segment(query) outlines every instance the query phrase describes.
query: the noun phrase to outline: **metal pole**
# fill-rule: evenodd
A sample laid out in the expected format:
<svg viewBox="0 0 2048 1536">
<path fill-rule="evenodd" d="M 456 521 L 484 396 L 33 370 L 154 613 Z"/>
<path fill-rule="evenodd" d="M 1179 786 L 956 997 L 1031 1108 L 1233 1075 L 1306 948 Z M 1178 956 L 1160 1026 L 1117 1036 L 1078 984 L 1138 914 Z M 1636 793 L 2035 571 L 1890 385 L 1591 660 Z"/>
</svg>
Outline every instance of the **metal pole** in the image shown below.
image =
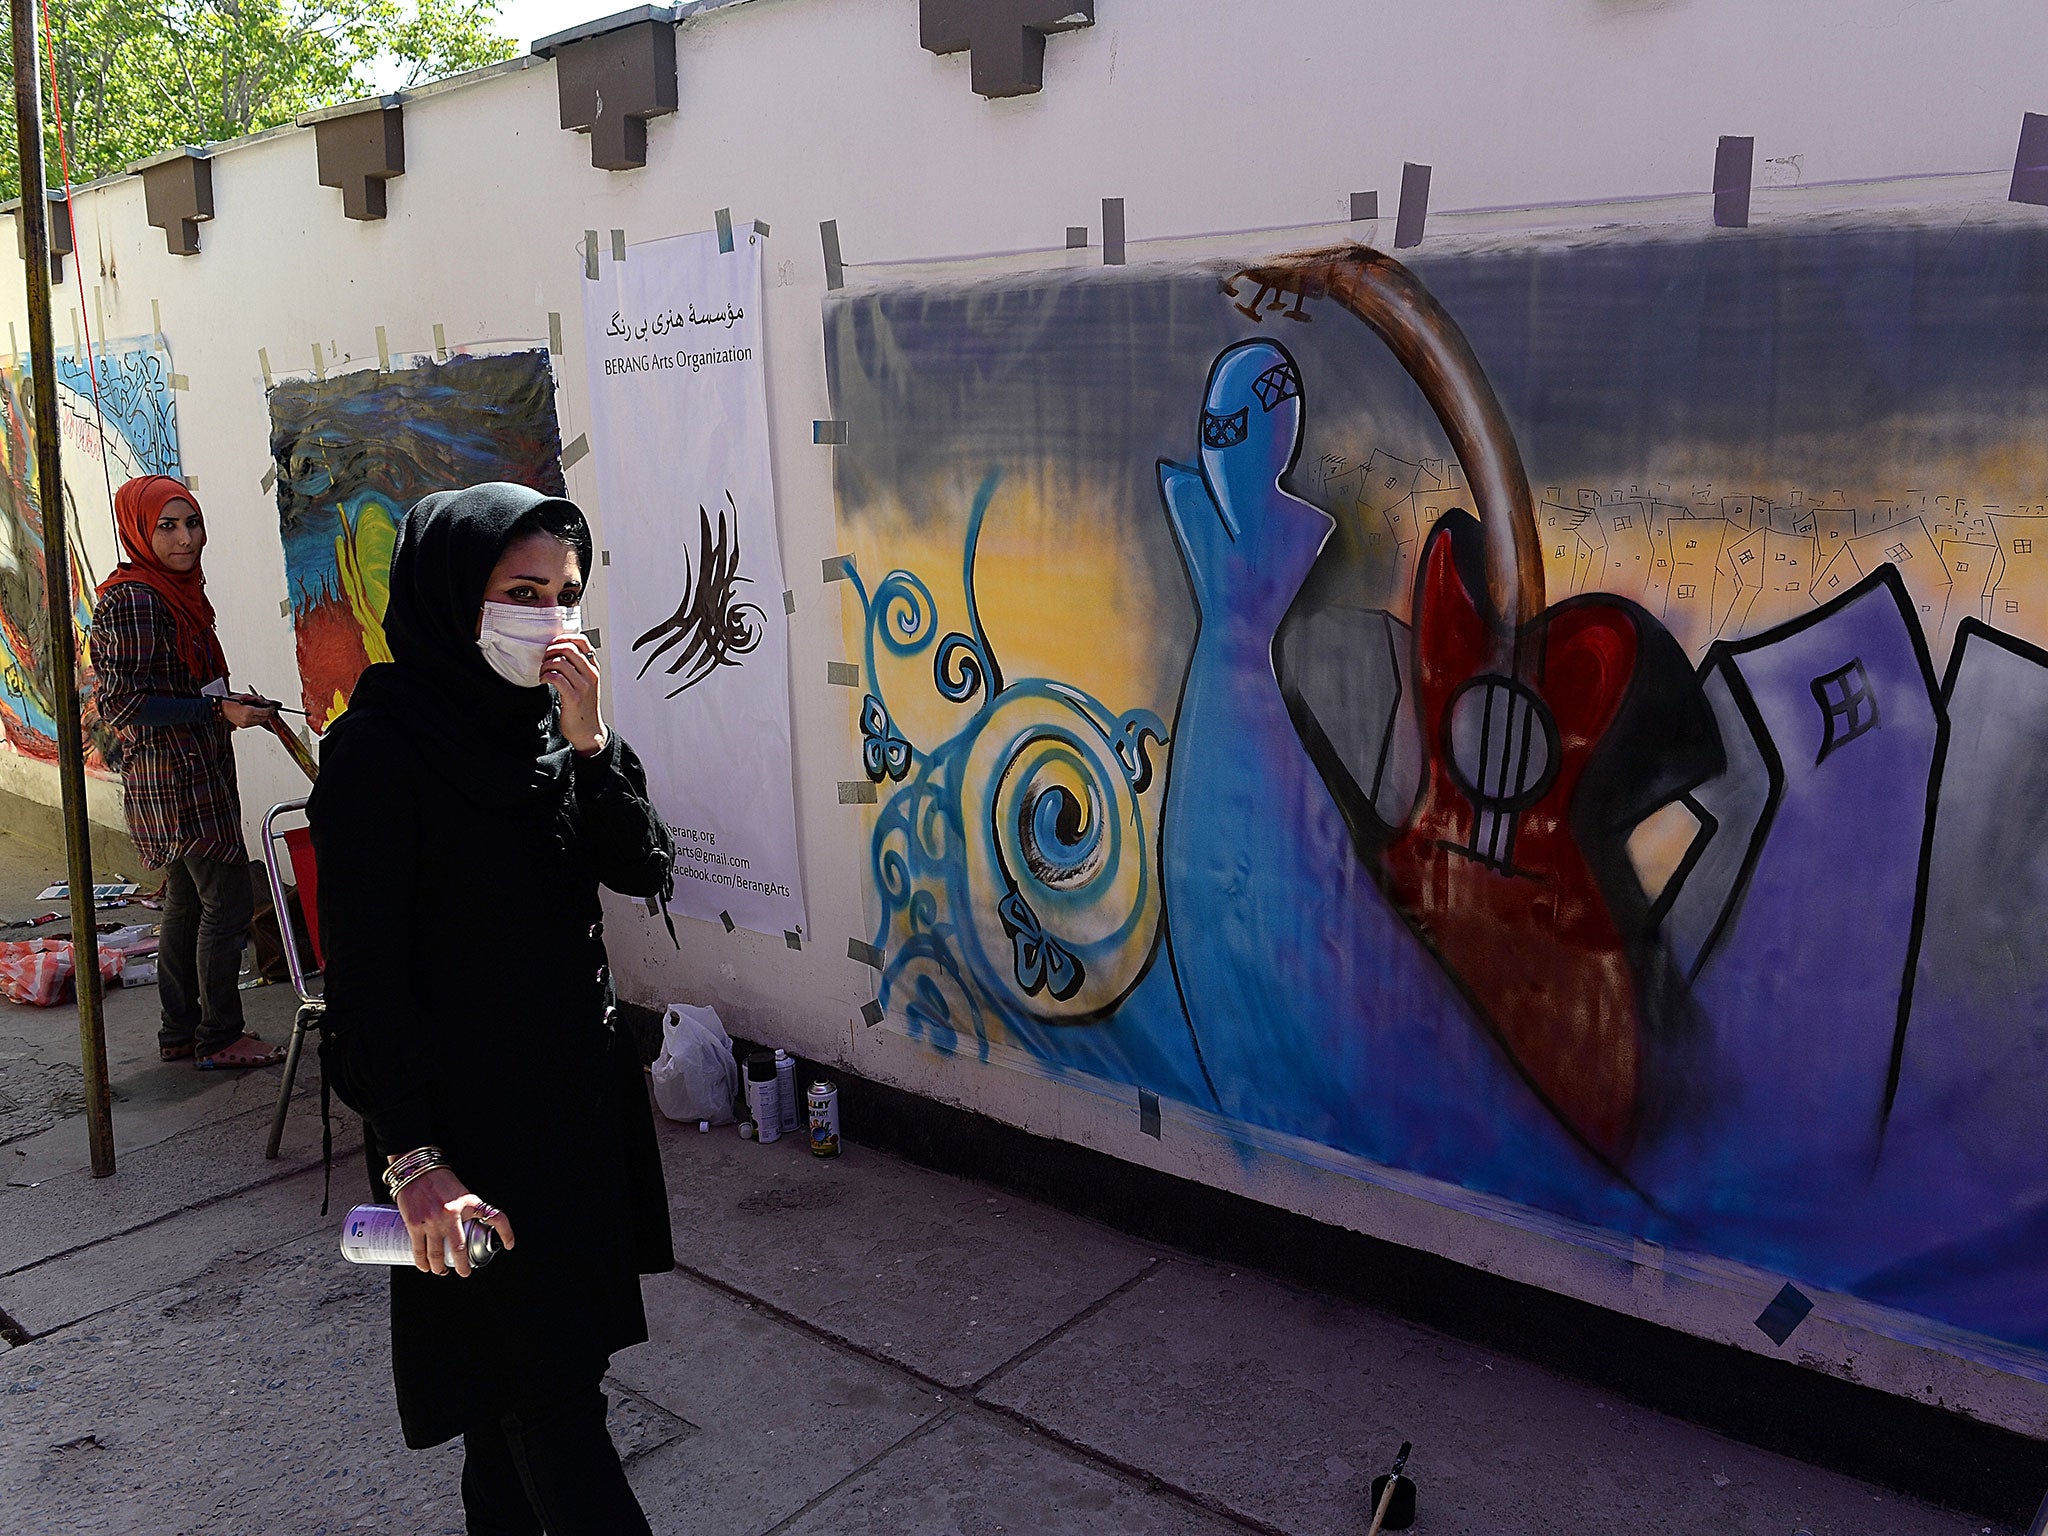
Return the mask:
<svg viewBox="0 0 2048 1536">
<path fill-rule="evenodd" d="M 48 649 L 66 841 L 75 978 L 92 1174 L 103 1178 L 116 1172 L 111 1100 L 103 1020 L 81 720 L 75 665 L 70 549 L 61 469 L 37 31 L 35 0 L 10 0 L 14 85 L 21 200 L 18 214 L 24 238 L 37 489 L 44 547 Z"/>
</svg>

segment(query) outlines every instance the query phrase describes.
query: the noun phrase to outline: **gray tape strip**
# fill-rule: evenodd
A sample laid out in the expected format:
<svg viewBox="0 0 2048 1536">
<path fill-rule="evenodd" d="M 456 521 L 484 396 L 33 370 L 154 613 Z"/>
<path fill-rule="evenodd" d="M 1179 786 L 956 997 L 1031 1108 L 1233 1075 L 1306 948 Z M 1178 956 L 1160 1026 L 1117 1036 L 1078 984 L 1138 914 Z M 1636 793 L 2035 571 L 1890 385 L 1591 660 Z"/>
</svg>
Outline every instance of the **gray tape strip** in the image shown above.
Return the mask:
<svg viewBox="0 0 2048 1536">
<path fill-rule="evenodd" d="M 720 208 L 715 214 L 719 251 L 723 253 L 731 253 L 735 247 L 731 212 L 729 208 Z"/>
<path fill-rule="evenodd" d="M 848 957 L 879 971 L 884 968 L 884 957 L 882 951 L 874 946 L 857 938 L 850 938 L 848 945 Z"/>
<path fill-rule="evenodd" d="M 1376 190 L 1367 192 L 1354 192 L 1350 194 L 1350 219 L 1354 222 L 1376 221 L 1378 217 L 1378 196 Z"/>
<path fill-rule="evenodd" d="M 626 231 L 615 228 L 610 231 L 611 254 L 615 263 L 624 263 L 627 259 Z"/>
<path fill-rule="evenodd" d="M 2048 115 L 2029 112 L 2024 114 L 2009 193 L 2009 201 L 2038 205 L 2048 204 Z"/>
<path fill-rule="evenodd" d="M 1085 249 L 1088 244 L 1088 228 L 1084 226 L 1068 226 L 1066 230 L 1066 249 Z"/>
<path fill-rule="evenodd" d="M 182 478 L 187 487 L 196 494 L 200 491 L 200 480 L 198 475 L 194 473 L 185 473 Z"/>
<path fill-rule="evenodd" d="M 785 589 L 783 593 L 783 604 L 786 615 L 793 616 L 796 610 L 795 596 L 793 590 Z"/>
<path fill-rule="evenodd" d="M 160 305 L 160 301 L 155 297 L 151 298 L 152 317 L 152 335 L 162 335 L 162 323 Z"/>
<path fill-rule="evenodd" d="M 1423 240 L 1432 167 L 1404 162 L 1394 242 L 1395 248 L 1409 248 L 1417 245 Z"/>
<path fill-rule="evenodd" d="M 731 934 L 735 929 L 736 925 L 729 912 L 721 911 L 720 920 L 726 932 Z"/>
<path fill-rule="evenodd" d="M 593 627 L 583 631 L 594 649 L 602 649 L 601 629 Z"/>
<path fill-rule="evenodd" d="M 180 373 L 170 373 L 166 381 L 169 388 L 174 391 L 187 391 L 190 387 L 188 377 Z"/>
<path fill-rule="evenodd" d="M 825 282 L 827 290 L 838 290 L 844 288 L 844 268 L 838 228 L 835 220 L 821 221 L 820 229 L 825 271 Z"/>
<path fill-rule="evenodd" d="M 756 235 L 763 239 L 770 238 L 770 227 L 765 221 L 757 220 L 753 224 L 753 228 Z"/>
<path fill-rule="evenodd" d="M 792 950 L 800 951 L 803 947 L 800 933 L 796 930 L 785 930 L 785 939 L 786 947 Z"/>
<path fill-rule="evenodd" d="M 386 326 L 380 325 L 374 328 L 377 346 L 380 372 L 390 372 L 390 353 Z"/>
<path fill-rule="evenodd" d="M 277 481 L 277 473 L 274 463 L 267 468 L 260 482 L 261 489 L 267 493 L 273 490 Z"/>
<path fill-rule="evenodd" d="M 1105 198 L 1102 202 L 1103 246 L 1103 266 L 1123 266 L 1126 260 L 1125 241 L 1126 236 L 1124 200 L 1120 198 Z"/>
<path fill-rule="evenodd" d="M 266 391 L 274 386 L 273 372 L 266 348 L 259 347 L 259 362 Z"/>
<path fill-rule="evenodd" d="M 310 343 L 313 371 L 316 378 L 324 380 L 325 365 L 324 356 L 320 344 L 315 341 Z"/>
<path fill-rule="evenodd" d="M 1138 1097 L 1140 1133 L 1157 1139 L 1161 1138 L 1160 1113 L 1160 1103 L 1157 1095 L 1147 1090 L 1140 1089 Z"/>
<path fill-rule="evenodd" d="M 879 1001 L 875 1000 L 863 1004 L 861 1011 L 862 1018 L 868 1026 L 872 1027 L 881 1023 L 884 1017 L 884 1011 Z"/>
<path fill-rule="evenodd" d="M 291 604 L 288 598 L 281 601 L 279 607 L 280 617 L 289 618 L 291 613 Z"/>
<path fill-rule="evenodd" d="M 593 229 L 587 229 L 584 233 L 584 274 L 587 281 L 596 281 L 599 276 L 599 251 L 597 231 Z"/>
<path fill-rule="evenodd" d="M 548 312 L 549 338 L 549 349 L 552 354 L 559 357 L 564 353 L 562 318 L 559 312 Z"/>
<path fill-rule="evenodd" d="M 873 782 L 863 781 L 841 781 L 838 786 L 838 802 L 842 805 L 870 805 L 878 803 L 877 787 Z"/>
<path fill-rule="evenodd" d="M 610 553 L 608 549 L 599 550 L 600 562 L 601 566 L 609 567 L 610 563 Z"/>
<path fill-rule="evenodd" d="M 561 463 L 564 470 L 574 466 L 590 453 L 590 449 L 587 434 L 579 434 L 562 452 Z"/>
<path fill-rule="evenodd" d="M 445 333 L 445 326 L 437 322 L 433 327 L 433 334 L 437 360 L 444 361 L 448 358 L 448 352 Z"/>
<path fill-rule="evenodd" d="M 853 557 L 846 555 L 838 555 L 822 561 L 822 581 L 829 583 L 850 578 L 854 570 Z"/>
<path fill-rule="evenodd" d="M 853 688 L 861 686 L 862 674 L 859 665 L 828 660 L 826 670 L 828 685 Z"/>
<path fill-rule="evenodd" d="M 1813 1301 L 1788 1282 L 1755 1321 L 1756 1326 L 1781 1347 L 1813 1310 Z"/>
<path fill-rule="evenodd" d="M 847 440 L 847 424 L 842 420 L 813 420 L 813 443 L 824 445 L 843 445 Z"/>
<path fill-rule="evenodd" d="M 1722 136 L 1717 145 L 1713 186 L 1714 220 L 1717 227 L 1741 228 L 1748 226 L 1753 172 L 1754 137 Z"/>
</svg>

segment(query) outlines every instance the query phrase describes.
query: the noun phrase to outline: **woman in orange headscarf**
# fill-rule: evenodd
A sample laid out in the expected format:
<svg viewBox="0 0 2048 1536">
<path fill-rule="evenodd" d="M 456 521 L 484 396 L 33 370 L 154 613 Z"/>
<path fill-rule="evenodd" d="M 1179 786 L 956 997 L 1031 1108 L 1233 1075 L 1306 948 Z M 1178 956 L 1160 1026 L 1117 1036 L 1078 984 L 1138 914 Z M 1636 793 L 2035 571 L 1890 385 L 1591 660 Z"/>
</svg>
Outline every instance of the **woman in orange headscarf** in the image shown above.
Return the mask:
<svg viewBox="0 0 2048 1536">
<path fill-rule="evenodd" d="M 118 736 L 127 825 L 145 866 L 167 875 L 159 952 L 160 1052 L 165 1062 L 196 1058 L 201 1069 L 256 1067 L 281 1061 L 284 1052 L 245 1032 L 238 983 L 240 959 L 252 918 L 252 896 L 230 734 L 233 728 L 270 725 L 276 708 L 242 698 L 209 696 L 201 690 L 227 673 L 200 565 L 206 534 L 203 516 L 189 487 L 169 476 L 147 476 L 122 484 L 115 496 L 116 519 L 126 558 L 99 588 L 90 642 L 102 717 Z"/>
</svg>

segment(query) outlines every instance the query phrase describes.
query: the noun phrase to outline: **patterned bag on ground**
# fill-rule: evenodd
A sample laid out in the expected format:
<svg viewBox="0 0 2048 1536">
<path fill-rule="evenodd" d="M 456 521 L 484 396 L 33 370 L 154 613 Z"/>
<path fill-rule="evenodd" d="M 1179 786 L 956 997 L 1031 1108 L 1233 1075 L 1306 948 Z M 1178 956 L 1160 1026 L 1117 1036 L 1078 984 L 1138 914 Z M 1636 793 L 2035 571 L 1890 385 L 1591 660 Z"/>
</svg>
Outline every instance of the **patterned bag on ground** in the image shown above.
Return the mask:
<svg viewBox="0 0 2048 1536">
<path fill-rule="evenodd" d="M 0 941 L 0 995 L 12 1003 L 41 1007 L 54 1006 L 63 1001 L 74 964 L 71 943 L 67 940 Z M 101 953 L 100 968 L 103 978 L 110 980 L 119 975 L 126 957 L 116 953 Z"/>
</svg>

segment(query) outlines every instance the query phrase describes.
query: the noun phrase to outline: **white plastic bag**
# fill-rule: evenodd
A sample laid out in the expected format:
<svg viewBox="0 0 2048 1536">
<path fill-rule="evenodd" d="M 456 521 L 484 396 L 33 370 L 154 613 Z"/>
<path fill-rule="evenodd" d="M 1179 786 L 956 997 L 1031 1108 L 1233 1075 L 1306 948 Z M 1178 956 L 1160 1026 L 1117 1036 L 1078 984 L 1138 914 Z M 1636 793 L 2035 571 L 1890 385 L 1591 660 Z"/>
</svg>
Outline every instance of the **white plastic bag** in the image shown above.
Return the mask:
<svg viewBox="0 0 2048 1536">
<path fill-rule="evenodd" d="M 706 1006 L 671 1004 L 663 1015 L 663 1046 L 652 1067 L 652 1085 L 655 1103 L 665 1117 L 680 1122 L 708 1121 L 714 1125 L 732 1124 L 740 1074 L 730 1039 L 714 1009 Z"/>
</svg>

